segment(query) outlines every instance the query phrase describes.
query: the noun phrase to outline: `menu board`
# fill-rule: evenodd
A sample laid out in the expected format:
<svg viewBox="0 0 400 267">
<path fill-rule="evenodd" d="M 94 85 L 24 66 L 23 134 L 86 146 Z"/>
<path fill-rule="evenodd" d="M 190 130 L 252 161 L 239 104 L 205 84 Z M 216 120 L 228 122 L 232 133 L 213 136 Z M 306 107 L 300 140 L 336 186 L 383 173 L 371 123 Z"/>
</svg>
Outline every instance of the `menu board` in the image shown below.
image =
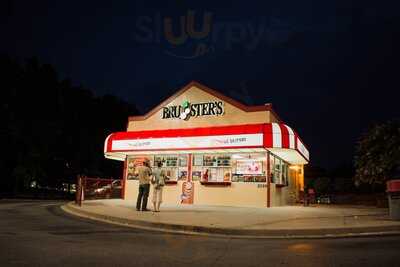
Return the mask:
<svg viewBox="0 0 400 267">
<path fill-rule="evenodd" d="M 162 162 L 163 166 L 166 167 L 177 167 L 178 165 L 178 157 L 176 156 L 156 156 L 155 158 L 155 162 Z"/>
<path fill-rule="evenodd" d="M 204 158 L 203 165 L 206 166 L 217 166 L 217 161 L 216 156 L 208 155 L 204 156 Z"/>
<path fill-rule="evenodd" d="M 262 161 L 246 160 L 238 160 L 236 164 L 236 172 L 237 174 L 250 175 L 262 174 Z"/>
<path fill-rule="evenodd" d="M 166 157 L 166 166 L 169 167 L 173 167 L 177 166 L 178 158 L 173 156 L 170 156 Z"/>
<path fill-rule="evenodd" d="M 196 166 L 203 166 L 203 155 L 199 154 L 195 154 L 193 158 L 193 165 Z"/>
<path fill-rule="evenodd" d="M 179 166 L 182 167 L 186 167 L 187 165 L 187 156 L 180 156 L 179 159 Z"/>
<path fill-rule="evenodd" d="M 204 166 L 215 167 L 224 167 L 231 166 L 231 157 L 226 155 L 217 155 L 219 156 L 213 155 L 205 155 L 204 158 L 204 163 L 203 161 Z"/>
<path fill-rule="evenodd" d="M 253 175 L 242 175 L 234 174 L 236 175 L 232 175 L 232 182 L 256 182 L 260 183 L 262 182 L 266 182 L 266 176 L 261 176 L 257 175 L 251 176 Z"/>
<path fill-rule="evenodd" d="M 231 164 L 231 157 L 229 156 L 218 156 L 217 159 L 217 165 L 220 166 L 230 166 Z"/>
</svg>

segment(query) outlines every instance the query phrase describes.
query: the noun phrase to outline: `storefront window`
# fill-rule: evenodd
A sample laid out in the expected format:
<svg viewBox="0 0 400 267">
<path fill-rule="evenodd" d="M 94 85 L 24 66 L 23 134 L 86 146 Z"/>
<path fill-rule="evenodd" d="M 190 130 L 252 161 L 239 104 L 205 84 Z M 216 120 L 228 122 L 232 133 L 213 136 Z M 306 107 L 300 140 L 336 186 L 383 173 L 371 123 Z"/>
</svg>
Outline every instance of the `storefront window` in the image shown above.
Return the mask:
<svg viewBox="0 0 400 267">
<path fill-rule="evenodd" d="M 254 153 L 240 154 L 193 154 L 192 161 L 192 181 L 217 182 L 248 182 L 263 183 L 267 181 L 266 157 L 264 153 Z M 188 155 L 167 155 L 145 156 L 140 156 L 128 159 L 128 179 L 136 179 L 134 172 L 135 167 L 140 164 L 145 159 L 149 160 L 152 166 L 156 166 L 158 162 L 162 162 L 162 167 L 171 181 L 186 181 L 188 177 Z M 288 185 L 289 176 L 288 164 L 281 159 L 270 153 L 270 168 L 271 182 L 280 185 Z"/>
<path fill-rule="evenodd" d="M 231 181 L 231 155 L 221 154 L 196 154 L 193 156 L 192 181 L 214 182 L 227 182 Z"/>
<path fill-rule="evenodd" d="M 281 178 L 281 160 L 279 158 L 275 158 L 274 161 L 273 169 L 273 173 L 272 182 L 278 184 L 280 184 Z"/>
<path fill-rule="evenodd" d="M 233 169 L 232 182 L 266 182 L 266 175 L 264 167 L 264 163 L 266 159 L 264 154 L 260 154 L 255 153 L 253 154 L 237 154 L 233 155 L 234 160 L 233 163 Z"/>
<path fill-rule="evenodd" d="M 187 179 L 187 166 L 188 160 L 187 162 L 188 156 L 186 155 L 180 155 L 179 158 L 178 179 L 178 180 L 182 181 L 186 181 Z"/>
<path fill-rule="evenodd" d="M 284 163 L 283 165 L 282 172 L 282 184 L 286 185 L 287 186 L 288 186 L 289 176 L 289 168 L 288 164 Z"/>
<path fill-rule="evenodd" d="M 279 158 L 275 156 L 272 154 L 270 154 L 270 162 L 272 178 L 272 183 L 288 186 L 288 164 Z"/>
<path fill-rule="evenodd" d="M 154 157 L 154 161 L 157 165 L 158 161 L 162 163 L 162 169 L 166 172 L 167 178 L 168 176 L 171 181 L 186 180 L 187 178 L 187 155 L 158 155 Z"/>
</svg>

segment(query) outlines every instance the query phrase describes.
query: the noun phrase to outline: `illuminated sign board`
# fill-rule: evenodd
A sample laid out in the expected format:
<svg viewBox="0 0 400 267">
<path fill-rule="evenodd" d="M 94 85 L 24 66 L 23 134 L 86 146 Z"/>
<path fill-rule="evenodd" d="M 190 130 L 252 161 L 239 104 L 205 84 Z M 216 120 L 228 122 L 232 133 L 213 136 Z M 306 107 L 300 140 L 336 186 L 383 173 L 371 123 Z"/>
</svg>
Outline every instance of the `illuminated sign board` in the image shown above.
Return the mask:
<svg viewBox="0 0 400 267">
<path fill-rule="evenodd" d="M 147 150 L 184 149 L 226 148 L 247 147 L 263 147 L 263 134 L 241 134 L 239 135 L 227 135 L 205 136 L 183 137 L 160 138 L 156 138 L 124 140 L 114 140 L 112 143 L 112 150 L 117 151 Z"/>
<path fill-rule="evenodd" d="M 171 106 L 163 107 L 162 112 L 162 119 L 175 119 L 188 120 L 192 117 L 211 116 L 219 116 L 224 114 L 224 103 L 221 101 L 214 101 L 199 103 L 191 103 L 188 101 L 183 101 L 182 105 L 176 106 Z"/>
<path fill-rule="evenodd" d="M 246 160 L 238 160 L 236 166 L 236 172 L 237 174 L 250 175 L 258 175 L 262 174 L 262 161 Z"/>
</svg>

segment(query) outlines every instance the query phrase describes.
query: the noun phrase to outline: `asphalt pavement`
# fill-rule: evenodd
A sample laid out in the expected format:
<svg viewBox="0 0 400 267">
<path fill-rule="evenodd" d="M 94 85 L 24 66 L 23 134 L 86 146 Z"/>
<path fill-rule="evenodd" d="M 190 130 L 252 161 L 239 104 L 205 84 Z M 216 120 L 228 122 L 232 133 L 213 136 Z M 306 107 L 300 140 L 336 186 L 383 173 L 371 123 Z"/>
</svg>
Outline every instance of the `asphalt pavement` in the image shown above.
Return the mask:
<svg viewBox="0 0 400 267">
<path fill-rule="evenodd" d="M 288 206 L 266 208 L 199 205 L 186 205 L 182 204 L 168 205 L 162 205 L 161 212 L 146 212 L 136 211 L 134 201 L 118 199 L 104 199 L 100 200 L 85 200 L 80 207 L 73 202 L 63 206 L 64 210 L 73 214 L 100 221 L 156 230 L 189 234 L 224 235 L 237 238 L 324 238 L 332 238 L 364 235 L 400 235 L 400 222 L 390 218 L 388 209 L 368 206 L 346 205 L 336 205 Z"/>
<path fill-rule="evenodd" d="M 45 201 L 8 201 L 0 200 L 0 266 L 400 266 L 400 237 L 396 236 L 305 240 L 298 239 L 294 240 L 238 239 L 204 236 L 195 236 L 147 231 L 93 221 L 67 214 L 60 208 L 63 202 Z"/>
</svg>

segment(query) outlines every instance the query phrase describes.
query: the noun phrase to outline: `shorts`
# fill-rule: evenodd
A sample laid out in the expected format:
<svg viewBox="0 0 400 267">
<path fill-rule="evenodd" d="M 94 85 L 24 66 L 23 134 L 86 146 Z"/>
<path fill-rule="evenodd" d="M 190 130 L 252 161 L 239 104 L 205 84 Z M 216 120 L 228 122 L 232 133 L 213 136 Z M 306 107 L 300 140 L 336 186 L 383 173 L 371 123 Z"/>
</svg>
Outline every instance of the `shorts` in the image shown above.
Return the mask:
<svg viewBox="0 0 400 267">
<path fill-rule="evenodd" d="M 157 189 L 153 186 L 152 202 L 157 203 L 159 202 L 160 204 L 162 201 L 162 197 L 163 187 L 161 187 L 158 189 Z"/>
</svg>

